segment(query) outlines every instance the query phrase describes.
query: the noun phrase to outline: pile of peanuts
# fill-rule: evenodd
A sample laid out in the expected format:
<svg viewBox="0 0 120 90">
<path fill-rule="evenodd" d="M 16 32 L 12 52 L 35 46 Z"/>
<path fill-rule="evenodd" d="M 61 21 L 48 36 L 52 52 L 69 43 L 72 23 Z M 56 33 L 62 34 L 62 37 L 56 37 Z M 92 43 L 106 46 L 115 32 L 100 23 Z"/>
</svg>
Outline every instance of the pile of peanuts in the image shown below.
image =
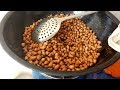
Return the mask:
<svg viewBox="0 0 120 90">
<path fill-rule="evenodd" d="M 25 56 L 25 60 L 26 60 L 30 63 L 38 66 L 54 70 L 65 71 L 76 71 L 83 70 L 93 65 L 97 62 L 97 59 L 100 55 L 99 50 L 102 48 L 101 43 L 97 38 L 94 32 L 86 25 L 85 25 L 83 21 L 78 18 L 73 18 L 75 19 L 70 19 L 63 22 L 59 31 L 54 37 L 47 41 L 42 43 L 34 42 L 31 37 L 31 33 L 38 24 L 39 24 L 41 20 L 39 20 L 28 27 L 25 27 L 25 31 L 23 35 L 23 43 L 20 45 L 22 45 Z M 69 15 L 61 14 L 56 14 L 55 17 L 62 17 L 67 16 Z M 52 15 L 48 16 L 51 17 Z"/>
</svg>

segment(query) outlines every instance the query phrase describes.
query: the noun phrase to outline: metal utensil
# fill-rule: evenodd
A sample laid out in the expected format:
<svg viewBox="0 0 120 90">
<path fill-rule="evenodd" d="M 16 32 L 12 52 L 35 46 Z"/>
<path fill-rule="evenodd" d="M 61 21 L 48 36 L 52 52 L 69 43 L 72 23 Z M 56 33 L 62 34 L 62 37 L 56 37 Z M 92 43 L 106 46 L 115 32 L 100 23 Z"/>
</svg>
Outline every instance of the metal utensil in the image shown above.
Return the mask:
<svg viewBox="0 0 120 90">
<path fill-rule="evenodd" d="M 98 11 L 88 11 L 84 12 L 84 10 L 82 13 L 78 14 L 65 17 L 61 18 L 54 17 L 50 18 L 46 18 L 41 21 L 39 25 L 34 29 L 36 30 L 33 30 L 32 35 L 32 39 L 35 41 L 39 42 L 43 42 L 48 40 L 52 38 L 59 30 L 62 22 L 66 20 L 78 17 L 90 14 L 97 12 Z"/>
</svg>

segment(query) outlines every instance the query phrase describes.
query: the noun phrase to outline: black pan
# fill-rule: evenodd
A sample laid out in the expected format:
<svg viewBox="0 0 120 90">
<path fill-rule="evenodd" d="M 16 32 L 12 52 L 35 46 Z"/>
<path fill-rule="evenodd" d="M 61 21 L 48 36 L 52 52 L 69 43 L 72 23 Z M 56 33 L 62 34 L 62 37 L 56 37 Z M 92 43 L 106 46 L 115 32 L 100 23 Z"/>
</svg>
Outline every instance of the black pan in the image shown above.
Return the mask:
<svg viewBox="0 0 120 90">
<path fill-rule="evenodd" d="M 22 39 L 22 35 L 24 31 L 24 27 L 28 26 L 39 19 L 43 18 L 50 14 L 63 13 L 73 13 L 73 11 L 35 11 L 12 11 L 6 14 L 0 25 L 0 40 L 1 44 L 4 49 L 12 58 L 20 63 L 25 66 L 34 70 L 36 70 L 43 73 L 54 76 L 76 76 L 89 74 L 103 69 L 109 66 L 115 62 L 120 56 L 120 53 L 117 52 L 108 46 L 107 40 L 109 36 L 117 27 L 119 23 L 119 20 L 114 17 L 110 12 L 99 12 L 95 14 L 88 15 L 83 17 L 82 19 L 96 34 L 98 38 L 102 43 L 103 49 L 99 58 L 97 64 L 85 70 L 81 71 L 68 72 L 64 72 L 58 71 L 50 70 L 33 65 L 24 60 L 24 56 L 21 45 Z"/>
</svg>

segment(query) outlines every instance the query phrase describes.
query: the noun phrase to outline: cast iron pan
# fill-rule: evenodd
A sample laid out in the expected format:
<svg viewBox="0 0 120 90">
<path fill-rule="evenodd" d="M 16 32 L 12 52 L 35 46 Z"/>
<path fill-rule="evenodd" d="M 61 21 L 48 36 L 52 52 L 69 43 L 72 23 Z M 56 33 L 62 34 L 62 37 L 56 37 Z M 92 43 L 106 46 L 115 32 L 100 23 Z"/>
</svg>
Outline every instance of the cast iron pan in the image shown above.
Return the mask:
<svg viewBox="0 0 120 90">
<path fill-rule="evenodd" d="M 120 57 L 120 53 L 117 52 L 112 49 L 108 46 L 107 40 L 109 36 L 117 27 L 119 23 L 119 20 L 114 17 L 110 12 L 99 12 L 95 14 L 88 15 L 83 17 L 82 19 L 96 34 L 98 38 L 102 43 L 103 49 L 97 63 L 93 66 L 85 70 L 81 71 L 67 72 L 63 72 L 50 70 L 33 65 L 24 60 L 24 56 L 21 45 L 22 39 L 22 35 L 24 31 L 24 27 L 28 26 L 39 19 L 43 18 L 50 14 L 63 13 L 73 13 L 73 11 L 36 11 L 12 11 L 6 14 L 0 25 L 0 36 L 1 44 L 4 49 L 12 58 L 25 66 L 43 73 L 54 76 L 76 76 L 89 74 L 95 72 L 96 72 L 105 68 L 112 64 Z"/>
</svg>

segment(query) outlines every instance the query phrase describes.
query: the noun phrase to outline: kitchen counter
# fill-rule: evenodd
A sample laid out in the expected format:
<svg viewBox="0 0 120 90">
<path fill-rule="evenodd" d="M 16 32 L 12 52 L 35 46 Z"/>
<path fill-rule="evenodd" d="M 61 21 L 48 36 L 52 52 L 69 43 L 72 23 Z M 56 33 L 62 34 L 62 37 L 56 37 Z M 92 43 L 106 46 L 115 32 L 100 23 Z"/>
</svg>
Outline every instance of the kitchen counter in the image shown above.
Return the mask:
<svg viewBox="0 0 120 90">
<path fill-rule="evenodd" d="M 32 70 L 27 68 L 28 67 L 25 67 L 17 62 L 8 55 L 3 49 L 0 43 L 0 79 L 11 79 L 18 78 L 19 79 L 20 78 L 25 79 L 23 78 L 28 79 L 32 79 Z M 0 23 L 1 21 L 4 16 L 8 11 L 0 11 Z"/>
</svg>

